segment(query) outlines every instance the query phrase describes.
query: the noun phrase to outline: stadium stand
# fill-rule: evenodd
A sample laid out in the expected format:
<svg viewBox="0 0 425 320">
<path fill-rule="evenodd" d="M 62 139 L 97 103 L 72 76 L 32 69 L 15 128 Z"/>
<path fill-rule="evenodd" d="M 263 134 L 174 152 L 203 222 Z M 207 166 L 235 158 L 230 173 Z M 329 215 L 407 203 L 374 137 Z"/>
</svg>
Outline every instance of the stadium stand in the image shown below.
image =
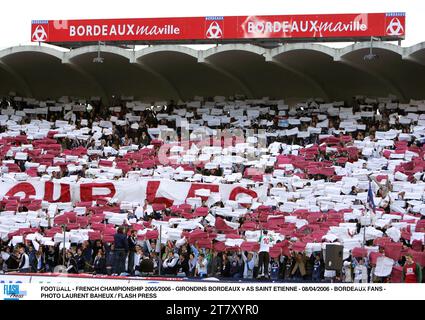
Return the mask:
<svg viewBox="0 0 425 320">
<path fill-rule="evenodd" d="M 412 265 L 425 266 L 424 239 L 424 178 L 425 100 L 413 100 L 402 104 L 393 96 L 377 98 L 357 96 L 349 103 L 342 101 L 328 102 L 314 98 L 290 105 L 283 100 L 251 99 L 235 96 L 196 97 L 190 101 L 146 103 L 129 99 L 117 100 L 111 108 L 97 100 L 88 102 L 65 97 L 55 100 L 40 101 L 30 98 L 9 96 L 3 98 L 0 119 L 1 197 L 0 207 L 1 264 L 3 272 L 55 272 L 57 266 L 64 265 L 68 272 L 119 275 L 144 275 L 148 274 L 229 279 L 269 278 L 282 281 L 422 282 L 421 272 L 412 270 Z M 343 245 L 343 269 L 335 270 L 325 263 L 327 246 Z"/>
</svg>

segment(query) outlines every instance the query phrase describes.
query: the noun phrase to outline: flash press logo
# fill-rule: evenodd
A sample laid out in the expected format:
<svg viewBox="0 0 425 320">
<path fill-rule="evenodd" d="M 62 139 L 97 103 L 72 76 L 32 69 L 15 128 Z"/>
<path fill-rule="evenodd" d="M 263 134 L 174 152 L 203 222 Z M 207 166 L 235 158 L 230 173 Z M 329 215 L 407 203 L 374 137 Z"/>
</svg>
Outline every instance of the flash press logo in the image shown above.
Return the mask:
<svg viewBox="0 0 425 320">
<path fill-rule="evenodd" d="M 38 25 L 35 30 L 32 36 L 32 40 L 35 41 L 39 42 L 43 42 L 47 40 L 47 34 L 44 27 L 42 25 Z"/>
<path fill-rule="evenodd" d="M 219 24 L 215 21 L 212 21 L 210 24 L 208 29 L 206 33 L 207 38 L 212 39 L 217 39 L 222 38 L 223 34 L 222 29 L 221 29 Z"/>
<path fill-rule="evenodd" d="M 5 284 L 4 287 L 3 291 L 4 295 L 4 300 L 18 300 L 22 298 L 26 295 L 26 291 L 20 291 L 20 285 L 16 284 Z"/>
<path fill-rule="evenodd" d="M 397 18 L 393 18 L 388 25 L 386 31 L 388 35 L 394 36 L 398 36 L 404 33 L 404 29 L 399 19 Z"/>
</svg>

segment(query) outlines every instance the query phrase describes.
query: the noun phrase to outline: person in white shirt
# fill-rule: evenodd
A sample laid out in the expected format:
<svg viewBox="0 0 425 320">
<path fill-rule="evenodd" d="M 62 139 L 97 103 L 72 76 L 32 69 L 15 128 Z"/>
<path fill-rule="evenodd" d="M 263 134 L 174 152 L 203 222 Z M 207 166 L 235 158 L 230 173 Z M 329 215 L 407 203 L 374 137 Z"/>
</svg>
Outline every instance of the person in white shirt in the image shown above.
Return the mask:
<svg viewBox="0 0 425 320">
<path fill-rule="evenodd" d="M 364 263 L 364 260 L 362 259 L 361 258 L 358 262 L 358 263 L 354 269 L 354 282 L 357 283 L 368 283 L 368 275 L 367 268 Z"/>
<path fill-rule="evenodd" d="M 168 254 L 168 257 L 164 260 L 162 265 L 164 274 L 176 274 L 177 269 L 176 267 L 177 261 L 178 263 L 179 256 L 177 253 L 173 253 L 171 250 Z"/>
<path fill-rule="evenodd" d="M 244 252 L 242 250 L 242 256 L 244 263 L 244 269 L 243 278 L 246 279 L 253 279 L 254 270 L 255 262 L 254 256 L 252 252 L 249 252 L 247 256 L 246 256 Z"/>
<path fill-rule="evenodd" d="M 343 282 L 348 283 L 352 283 L 352 273 L 351 262 L 347 261 L 345 261 L 343 265 Z"/>
<path fill-rule="evenodd" d="M 259 253 L 259 268 L 260 268 L 258 277 L 269 277 L 269 263 L 270 259 L 269 254 L 269 250 L 272 244 L 273 238 L 269 235 L 267 230 L 263 230 L 263 231 L 259 239 L 260 246 Z"/>
<path fill-rule="evenodd" d="M 136 251 L 134 257 L 134 264 L 133 269 L 134 267 L 134 273 L 136 276 L 140 275 L 139 267 L 141 260 L 142 262 L 143 256 L 143 252 L 142 248 L 138 245 L 136 247 Z"/>
<path fill-rule="evenodd" d="M 200 253 L 196 265 L 195 272 L 195 276 L 202 277 L 206 277 L 208 273 L 207 271 L 208 261 L 204 254 L 202 253 Z"/>
<path fill-rule="evenodd" d="M 19 264 L 19 272 L 24 272 L 22 273 L 29 272 L 30 272 L 30 267 L 29 258 L 25 251 L 25 249 L 24 247 L 20 247 L 19 250 L 20 255 Z"/>
</svg>

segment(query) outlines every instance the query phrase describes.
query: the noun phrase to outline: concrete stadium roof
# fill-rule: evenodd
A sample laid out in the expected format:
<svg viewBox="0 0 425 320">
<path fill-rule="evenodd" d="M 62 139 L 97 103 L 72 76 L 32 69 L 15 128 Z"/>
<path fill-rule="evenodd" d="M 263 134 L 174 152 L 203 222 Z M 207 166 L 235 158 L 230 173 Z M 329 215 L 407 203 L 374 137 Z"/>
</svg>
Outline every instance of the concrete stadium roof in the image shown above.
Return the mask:
<svg viewBox="0 0 425 320">
<path fill-rule="evenodd" d="M 107 100 L 113 95 L 133 96 L 146 101 L 160 99 L 188 100 L 196 95 L 205 96 L 243 94 L 251 98 L 267 96 L 274 98 L 299 99 L 314 97 L 321 97 L 327 100 L 350 100 L 354 95 L 385 96 L 392 94 L 398 96 L 401 101 L 425 98 L 425 42 L 409 47 L 403 47 L 383 42 L 373 42 L 373 52 L 380 57 L 371 61 L 363 59 L 370 51 L 370 43 L 361 42 L 339 49 L 318 44 L 304 43 L 285 44 L 272 49 L 246 44 L 231 44 L 221 45 L 205 50 L 197 50 L 177 45 L 165 45 L 151 46 L 135 51 L 112 46 L 100 46 L 104 63 L 92 63 L 97 54 L 99 46 L 88 46 L 65 51 L 46 46 L 18 46 L 0 50 L 0 95 L 13 91 L 20 95 L 42 99 L 55 98 L 65 95 L 82 97 L 99 96 Z"/>
</svg>

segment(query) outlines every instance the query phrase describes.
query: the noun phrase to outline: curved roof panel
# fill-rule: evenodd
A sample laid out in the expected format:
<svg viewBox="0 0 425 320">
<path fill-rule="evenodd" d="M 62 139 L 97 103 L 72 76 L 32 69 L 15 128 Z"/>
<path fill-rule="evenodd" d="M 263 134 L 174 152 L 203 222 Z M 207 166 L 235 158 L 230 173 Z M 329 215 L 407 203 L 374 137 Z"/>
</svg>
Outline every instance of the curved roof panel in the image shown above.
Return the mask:
<svg viewBox="0 0 425 320">
<path fill-rule="evenodd" d="M 378 59 L 370 60 L 363 58 L 369 53 L 370 43 L 358 43 L 339 49 L 313 43 L 290 43 L 271 49 L 248 44 L 229 44 L 217 46 L 206 50 L 199 50 L 177 45 L 161 45 L 132 50 L 110 46 L 88 46 L 66 51 L 46 46 L 19 46 L 0 50 L 0 94 L 12 91 L 37 98 L 56 97 L 64 95 L 87 96 L 98 95 L 106 98 L 113 95 L 129 95 L 142 99 L 190 99 L 196 95 L 205 96 L 243 94 L 249 97 L 298 98 L 321 97 L 327 99 L 350 99 L 354 95 L 360 94 L 380 96 L 394 94 L 402 100 L 413 98 L 425 98 L 425 42 L 409 47 L 402 47 L 388 43 L 373 41 L 373 51 Z M 104 63 L 92 63 L 99 51 L 104 59 Z"/>
</svg>

